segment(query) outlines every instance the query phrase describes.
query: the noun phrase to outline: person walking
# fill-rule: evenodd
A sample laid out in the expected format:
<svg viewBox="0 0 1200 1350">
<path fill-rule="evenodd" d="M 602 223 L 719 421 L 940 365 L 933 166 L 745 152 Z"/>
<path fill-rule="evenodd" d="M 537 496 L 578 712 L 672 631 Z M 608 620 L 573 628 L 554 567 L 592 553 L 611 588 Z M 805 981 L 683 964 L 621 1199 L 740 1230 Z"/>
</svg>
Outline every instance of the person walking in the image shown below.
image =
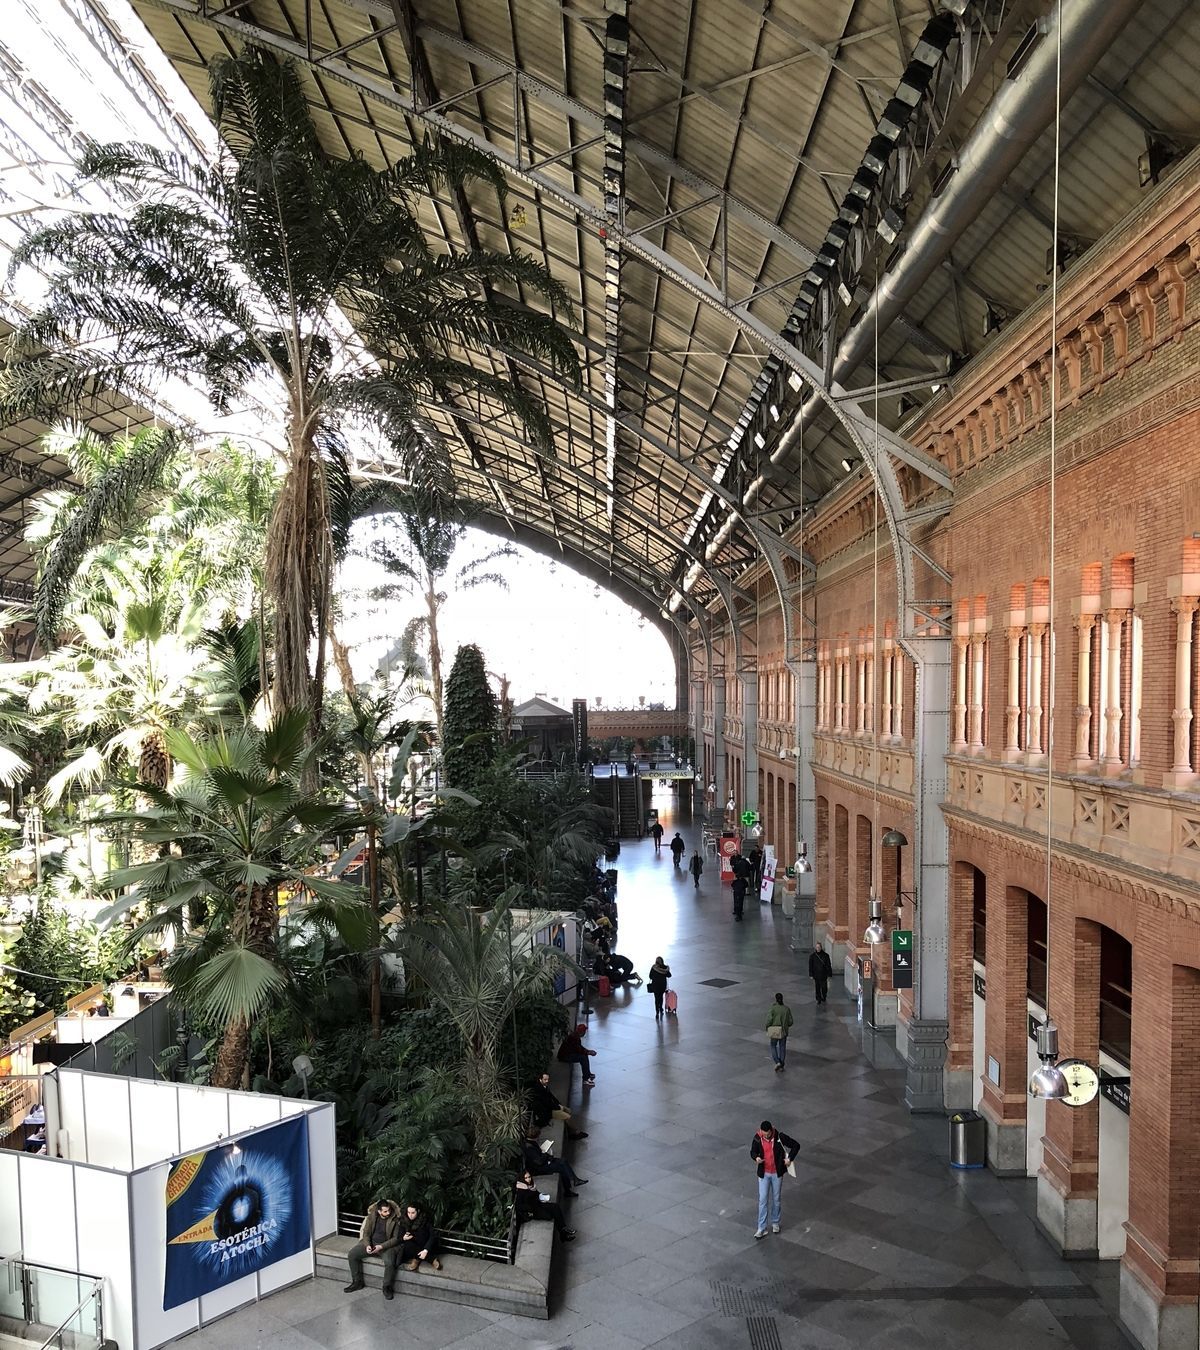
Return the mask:
<svg viewBox="0 0 1200 1350">
<path fill-rule="evenodd" d="M 583 1086 L 589 1087 L 595 1085 L 595 1077 L 589 1066 L 589 1058 L 595 1056 L 595 1051 L 582 1045 L 582 1040 L 588 1030 L 585 1023 L 579 1023 L 573 1032 L 563 1038 L 558 1050 L 557 1057 L 560 1061 L 570 1065 L 579 1064 L 583 1077 Z"/>
<path fill-rule="evenodd" d="M 828 986 L 833 973 L 831 960 L 829 955 L 824 949 L 822 943 L 818 941 L 815 948 L 809 959 L 809 974 L 814 982 L 816 1002 L 819 1006 L 827 1002 Z"/>
<path fill-rule="evenodd" d="M 744 903 L 749 883 L 745 875 L 735 873 L 731 886 L 733 905 L 733 914 L 736 921 L 742 922 Z"/>
<path fill-rule="evenodd" d="M 659 820 L 655 819 L 649 831 L 654 843 L 655 855 L 660 854 L 662 840 L 664 835 L 664 830 L 662 825 Z"/>
<path fill-rule="evenodd" d="M 677 831 L 670 842 L 670 849 L 676 870 L 680 868 L 682 857 L 687 847 L 680 834 Z"/>
<path fill-rule="evenodd" d="M 664 998 L 672 972 L 661 956 L 657 956 L 649 971 L 648 980 L 648 988 L 654 997 L 656 1012 L 656 1020 L 660 1019 L 665 1015 L 663 1006 Z"/>
<path fill-rule="evenodd" d="M 704 869 L 704 861 L 700 849 L 695 849 L 689 861 L 688 869 L 694 880 L 695 889 L 698 890 L 700 886 L 700 879 Z"/>
<path fill-rule="evenodd" d="M 748 859 L 751 871 L 750 881 L 756 892 L 761 890 L 765 857 L 763 849 L 756 843 L 749 852 Z"/>
<path fill-rule="evenodd" d="M 774 1003 L 769 1010 L 765 1025 L 776 1073 L 783 1072 L 785 1067 L 788 1032 L 794 1021 L 793 1014 L 784 1001 L 782 993 L 777 991 Z"/>
<path fill-rule="evenodd" d="M 791 1164 L 800 1147 L 797 1141 L 775 1129 L 769 1120 L 764 1120 L 753 1137 L 750 1149 L 751 1157 L 757 1162 L 758 1192 L 757 1228 L 754 1235 L 756 1240 L 766 1237 L 768 1222 L 772 1233 L 779 1234 L 781 1224 L 781 1182 L 783 1173 Z"/>
</svg>

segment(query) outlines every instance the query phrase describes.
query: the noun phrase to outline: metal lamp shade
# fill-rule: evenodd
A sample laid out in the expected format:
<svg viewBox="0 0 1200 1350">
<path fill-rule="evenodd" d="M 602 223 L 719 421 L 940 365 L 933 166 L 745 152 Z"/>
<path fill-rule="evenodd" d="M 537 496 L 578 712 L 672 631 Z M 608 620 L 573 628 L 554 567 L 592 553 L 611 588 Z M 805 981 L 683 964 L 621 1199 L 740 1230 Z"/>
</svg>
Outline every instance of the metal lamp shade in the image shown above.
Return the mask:
<svg viewBox="0 0 1200 1350">
<path fill-rule="evenodd" d="M 1038 1099 L 1049 1100 L 1061 1100 L 1068 1095 L 1069 1089 L 1065 1076 L 1055 1063 L 1045 1062 L 1039 1066 L 1030 1079 L 1028 1090 L 1030 1096 Z"/>
</svg>

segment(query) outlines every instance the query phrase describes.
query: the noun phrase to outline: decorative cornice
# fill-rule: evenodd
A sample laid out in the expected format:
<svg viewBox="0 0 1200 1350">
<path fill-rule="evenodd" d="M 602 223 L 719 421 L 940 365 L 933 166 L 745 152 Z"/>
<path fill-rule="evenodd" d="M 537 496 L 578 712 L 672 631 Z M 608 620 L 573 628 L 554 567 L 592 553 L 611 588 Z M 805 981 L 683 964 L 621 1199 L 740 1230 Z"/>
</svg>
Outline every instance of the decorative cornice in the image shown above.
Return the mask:
<svg viewBox="0 0 1200 1350">
<path fill-rule="evenodd" d="M 1147 870 L 1132 868 L 1107 855 L 1102 855 L 1075 845 L 1055 841 L 1051 851 L 1054 862 L 1068 875 L 1086 881 L 1090 886 L 1126 897 L 1164 912 L 1200 923 L 1200 896 L 1174 890 L 1163 884 L 1159 876 Z M 1002 827 L 944 802 L 941 808 L 952 829 L 982 842 L 995 844 L 1025 859 L 1044 863 L 1046 855 L 1045 838 L 1009 825 Z"/>
<path fill-rule="evenodd" d="M 911 812 L 913 808 L 913 797 L 909 794 L 898 793 L 881 787 L 877 789 L 873 783 L 864 783 L 862 779 L 842 772 L 824 765 L 813 763 L 812 770 L 814 781 L 825 779 L 831 783 L 848 789 L 856 796 L 873 803 L 877 798 L 880 803 L 900 812 Z"/>
</svg>

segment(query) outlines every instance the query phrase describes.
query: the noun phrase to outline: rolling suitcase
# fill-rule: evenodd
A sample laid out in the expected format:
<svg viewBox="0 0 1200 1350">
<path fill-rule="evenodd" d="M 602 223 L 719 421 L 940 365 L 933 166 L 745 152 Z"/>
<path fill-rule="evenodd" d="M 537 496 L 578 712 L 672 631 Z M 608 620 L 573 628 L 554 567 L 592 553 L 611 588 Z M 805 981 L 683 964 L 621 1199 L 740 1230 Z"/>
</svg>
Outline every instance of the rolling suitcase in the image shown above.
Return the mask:
<svg viewBox="0 0 1200 1350">
<path fill-rule="evenodd" d="M 598 995 L 601 997 L 609 997 L 612 992 L 612 987 L 611 982 L 608 976 L 603 975 L 598 978 Z"/>
<path fill-rule="evenodd" d="M 676 1015 L 678 1006 L 678 995 L 674 989 L 668 989 L 665 996 L 665 1008 L 668 1015 Z"/>
</svg>

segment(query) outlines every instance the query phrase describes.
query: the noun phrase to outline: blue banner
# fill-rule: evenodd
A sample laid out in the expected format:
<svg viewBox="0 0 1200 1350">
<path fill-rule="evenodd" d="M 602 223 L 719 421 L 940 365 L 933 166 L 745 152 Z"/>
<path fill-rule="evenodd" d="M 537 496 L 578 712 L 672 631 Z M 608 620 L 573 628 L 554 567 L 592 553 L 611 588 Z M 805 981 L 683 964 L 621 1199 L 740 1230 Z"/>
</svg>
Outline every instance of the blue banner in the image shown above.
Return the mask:
<svg viewBox="0 0 1200 1350">
<path fill-rule="evenodd" d="M 166 1248 L 163 1310 L 179 1306 L 308 1248 L 311 1235 L 307 1120 L 298 1116 L 237 1141 L 181 1159 L 172 1166 L 166 1182 Z"/>
</svg>

